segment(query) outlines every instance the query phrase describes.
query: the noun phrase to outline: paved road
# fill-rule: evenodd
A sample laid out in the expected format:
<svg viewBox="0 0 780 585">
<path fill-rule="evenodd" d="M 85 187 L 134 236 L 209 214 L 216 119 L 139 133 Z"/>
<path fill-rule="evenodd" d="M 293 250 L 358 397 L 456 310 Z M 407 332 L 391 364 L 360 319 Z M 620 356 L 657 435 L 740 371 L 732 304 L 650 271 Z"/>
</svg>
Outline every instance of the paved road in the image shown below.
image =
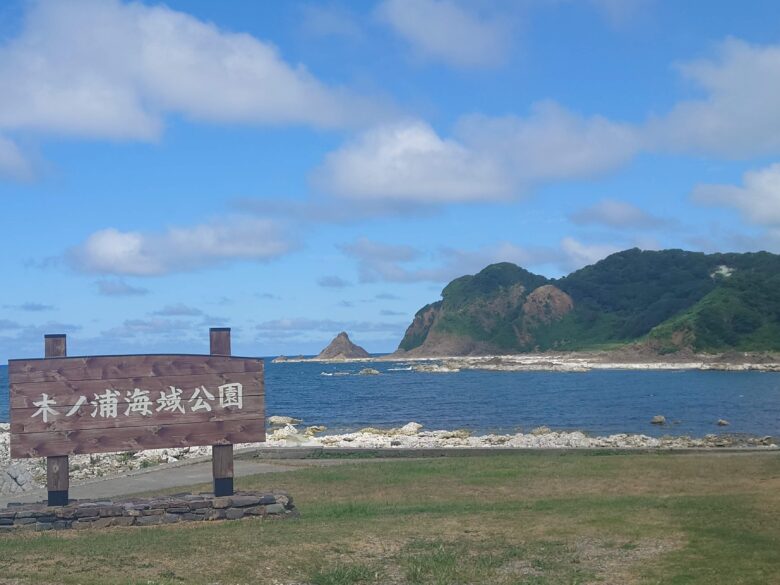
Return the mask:
<svg viewBox="0 0 780 585">
<path fill-rule="evenodd" d="M 137 471 L 127 475 L 71 484 L 70 497 L 76 499 L 93 499 L 112 498 L 149 491 L 188 486 L 200 483 L 212 483 L 212 464 L 210 459 L 206 461 L 189 462 L 185 461 L 171 465 L 162 465 L 155 468 Z M 236 459 L 234 463 L 234 471 L 236 478 L 259 474 L 287 472 L 305 467 L 334 465 L 351 462 L 342 460 L 301 460 L 268 462 L 252 459 Z M 0 497 L 0 508 L 4 507 L 10 502 L 35 502 L 43 500 L 47 497 L 46 489 L 31 491 L 26 493 Z"/>
</svg>

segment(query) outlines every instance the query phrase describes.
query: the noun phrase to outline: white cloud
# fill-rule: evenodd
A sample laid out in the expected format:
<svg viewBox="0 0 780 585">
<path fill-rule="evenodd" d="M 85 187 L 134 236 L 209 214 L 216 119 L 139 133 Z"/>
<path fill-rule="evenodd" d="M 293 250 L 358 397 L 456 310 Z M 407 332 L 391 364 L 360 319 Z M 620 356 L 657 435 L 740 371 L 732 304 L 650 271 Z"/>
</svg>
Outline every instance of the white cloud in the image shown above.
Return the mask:
<svg viewBox="0 0 780 585">
<path fill-rule="evenodd" d="M 716 184 L 702 184 L 695 187 L 693 193 L 693 199 L 700 203 L 733 207 L 739 210 L 748 221 L 755 224 L 780 227 L 780 163 L 776 163 L 762 169 L 749 171 L 743 174 L 743 186 Z"/>
<path fill-rule="evenodd" d="M 567 180 L 593 176 L 614 169 L 630 160 L 640 146 L 635 131 L 629 126 L 608 121 L 600 116 L 584 117 L 574 114 L 551 102 L 535 104 L 529 117 L 523 118 L 511 116 L 503 117 L 471 116 L 461 119 L 457 126 L 454 138 L 442 138 L 427 124 L 418 120 L 410 120 L 369 130 L 353 141 L 328 155 L 313 177 L 317 186 L 340 197 L 364 201 L 404 201 L 416 203 L 437 203 L 494 200 L 505 199 L 537 183 L 554 180 Z"/>
<path fill-rule="evenodd" d="M 595 255 L 598 247 L 589 248 L 569 238 L 560 248 L 540 246 L 521 247 L 509 242 L 501 242 L 474 250 L 467 250 L 448 247 L 441 248 L 428 258 L 420 251 L 410 247 L 384 244 L 361 238 L 355 242 L 341 247 L 345 253 L 357 261 L 360 282 L 387 282 L 400 283 L 431 282 L 443 284 L 459 276 L 480 271 L 488 265 L 501 262 L 510 262 L 524 267 L 551 264 L 567 269 L 582 266 L 589 250 Z"/>
<path fill-rule="evenodd" d="M 720 44 L 717 59 L 695 61 L 679 64 L 678 69 L 685 78 L 705 91 L 704 98 L 679 102 L 669 114 L 651 121 L 648 128 L 648 137 L 653 145 L 675 151 L 691 151 L 728 157 L 743 157 L 780 150 L 780 45 L 755 46 L 738 39 L 731 38 Z"/>
<path fill-rule="evenodd" d="M 377 8 L 377 15 L 411 46 L 417 55 L 423 58 L 442 62 L 452 66 L 470 68 L 495 66 L 503 61 L 510 46 L 510 31 L 505 19 L 495 17 L 485 18 L 466 9 L 457 3 L 449 0 L 384 0 Z"/>
<path fill-rule="evenodd" d="M 274 46 L 247 34 L 229 32 L 170 8 L 111 0 L 42 0 L 31 4 L 22 32 L 0 49 L 0 128 L 98 138 L 152 140 L 160 134 L 166 113 L 180 114 L 193 119 L 214 123 L 303 124 L 319 127 L 340 127 L 362 122 L 376 113 L 372 104 L 341 89 L 321 83 L 301 65 L 287 64 Z"/>
<path fill-rule="evenodd" d="M 651 118 L 642 125 L 625 124 L 596 115 L 584 117 L 548 100 L 535 103 L 526 117 L 469 115 L 460 118 L 450 136 L 439 135 L 431 126 L 419 120 L 407 120 L 373 128 L 328 155 L 313 177 L 316 185 L 327 192 L 363 203 L 369 202 L 430 204 L 507 199 L 545 182 L 577 180 L 611 172 L 630 162 L 639 152 L 686 151 L 729 158 L 780 152 L 780 45 L 754 46 L 732 38 L 721 44 L 718 59 L 684 63 L 678 66 L 683 75 L 704 91 L 704 97 L 680 102 L 667 114 Z"/>
<path fill-rule="evenodd" d="M 262 219 L 228 218 L 221 220 L 185 228 L 173 227 L 162 233 L 123 232 L 114 228 L 103 229 L 90 235 L 84 243 L 69 251 L 68 260 L 74 268 L 83 272 L 135 276 L 153 276 L 190 270 L 240 259 L 258 261 L 269 260 L 290 252 L 294 246 L 280 226 L 273 222 Z"/>
<path fill-rule="evenodd" d="M 621 247 L 609 244 L 587 244 L 579 241 L 571 237 L 566 237 L 561 240 L 561 248 L 568 260 L 568 264 L 571 269 L 579 268 L 583 266 L 592 264 L 612 254 L 621 250 Z"/>
<path fill-rule="evenodd" d="M 653 215 L 627 202 L 610 199 L 605 199 L 592 206 L 573 213 L 569 216 L 570 220 L 576 224 L 585 225 L 602 225 L 615 228 L 651 229 L 668 225 L 668 221 Z"/>
<path fill-rule="evenodd" d="M 13 141 L 0 136 L 0 177 L 3 176 L 18 180 L 27 180 L 33 175 L 32 166 Z"/>
<path fill-rule="evenodd" d="M 550 100 L 533 104 L 529 117 L 491 117 L 479 115 L 464 117 L 459 123 L 455 134 L 473 150 L 500 162 L 503 168 L 512 172 L 517 183 L 526 184 L 554 180 L 566 180 L 592 177 L 616 169 L 631 160 L 640 147 L 640 140 L 635 128 L 629 125 L 611 121 L 601 116 L 581 116 Z"/>
<path fill-rule="evenodd" d="M 341 197 L 365 200 L 403 200 L 415 202 L 445 202 L 503 198 L 511 188 L 502 171 L 494 162 L 472 151 L 455 141 L 440 138 L 430 126 L 421 121 L 410 120 L 402 123 L 382 126 L 371 130 L 327 156 L 323 165 L 315 174 L 314 179 L 316 185 Z"/>
</svg>

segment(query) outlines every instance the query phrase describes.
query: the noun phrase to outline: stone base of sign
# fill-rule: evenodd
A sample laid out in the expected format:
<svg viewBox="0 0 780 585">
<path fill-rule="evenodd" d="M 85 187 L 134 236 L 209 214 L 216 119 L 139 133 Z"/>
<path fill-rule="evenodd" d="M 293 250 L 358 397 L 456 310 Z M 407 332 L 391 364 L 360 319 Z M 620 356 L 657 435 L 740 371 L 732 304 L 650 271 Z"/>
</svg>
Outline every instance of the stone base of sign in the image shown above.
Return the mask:
<svg viewBox="0 0 780 585">
<path fill-rule="evenodd" d="M 49 507 L 46 503 L 26 504 L 11 504 L 6 508 L 0 508 L 0 534 L 31 530 L 38 531 L 74 529 L 93 529 L 117 526 L 146 526 L 184 522 L 235 520 L 248 517 L 279 518 L 297 517 L 292 497 L 285 493 L 239 492 L 231 496 L 217 497 L 211 494 L 179 494 L 151 499 L 137 499 L 116 501 L 96 500 L 73 500 L 65 507 Z"/>
</svg>

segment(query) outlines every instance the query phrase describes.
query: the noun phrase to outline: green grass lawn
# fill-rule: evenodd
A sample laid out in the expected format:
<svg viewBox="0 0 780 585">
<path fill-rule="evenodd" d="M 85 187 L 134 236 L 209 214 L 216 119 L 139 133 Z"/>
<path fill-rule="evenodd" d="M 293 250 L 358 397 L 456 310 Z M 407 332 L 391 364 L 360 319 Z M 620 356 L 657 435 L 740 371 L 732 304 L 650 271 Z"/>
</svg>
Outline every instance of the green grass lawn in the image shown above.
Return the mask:
<svg viewBox="0 0 780 585">
<path fill-rule="evenodd" d="M 141 584 L 239 584 L 248 583 L 332 585 L 370 583 L 523 585 L 604 583 L 703 584 L 780 584 L 780 454 L 647 454 L 603 455 L 587 454 L 518 454 L 384 462 L 362 462 L 247 478 L 236 482 L 239 489 L 287 490 L 293 496 L 301 515 L 300 520 L 272 521 L 258 519 L 139 528 L 0 536 L 0 583 Z"/>
</svg>

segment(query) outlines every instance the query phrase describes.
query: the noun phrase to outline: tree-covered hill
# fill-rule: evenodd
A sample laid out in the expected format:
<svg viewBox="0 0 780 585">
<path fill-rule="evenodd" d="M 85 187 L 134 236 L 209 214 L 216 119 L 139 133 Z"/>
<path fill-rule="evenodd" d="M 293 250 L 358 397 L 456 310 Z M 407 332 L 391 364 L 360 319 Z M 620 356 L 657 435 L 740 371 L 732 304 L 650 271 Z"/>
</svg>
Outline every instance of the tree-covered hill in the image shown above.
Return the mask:
<svg viewBox="0 0 780 585">
<path fill-rule="evenodd" d="M 707 254 L 680 250 L 646 251 L 632 249 L 614 254 L 597 263 L 556 280 L 533 274 L 510 263 L 492 264 L 476 275 L 459 277 L 444 288 L 441 300 L 418 311 L 398 349 L 429 355 L 558 350 L 588 350 L 637 343 L 660 352 L 690 349 L 697 351 L 720 351 L 730 349 L 749 351 L 780 350 L 780 256 L 764 252 L 739 254 Z"/>
</svg>

